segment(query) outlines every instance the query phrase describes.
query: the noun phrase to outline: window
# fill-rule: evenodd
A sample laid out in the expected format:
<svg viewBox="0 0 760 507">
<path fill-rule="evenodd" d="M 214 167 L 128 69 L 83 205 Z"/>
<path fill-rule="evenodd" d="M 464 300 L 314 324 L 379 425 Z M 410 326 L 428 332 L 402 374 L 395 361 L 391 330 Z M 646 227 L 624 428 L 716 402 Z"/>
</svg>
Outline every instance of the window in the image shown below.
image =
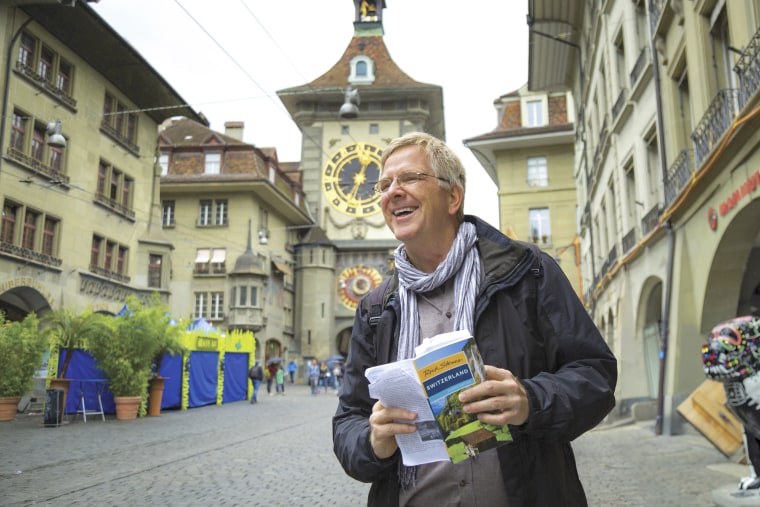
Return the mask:
<svg viewBox="0 0 760 507">
<path fill-rule="evenodd" d="M 375 81 L 374 70 L 374 61 L 366 55 L 362 54 L 354 57 L 350 62 L 350 74 L 348 80 L 349 84 L 370 84 Z"/>
<path fill-rule="evenodd" d="M 39 214 L 27 209 L 24 221 L 23 229 L 22 244 L 21 246 L 29 250 L 34 250 L 35 244 L 35 236 L 36 236 Z"/>
<path fill-rule="evenodd" d="M 41 125 L 35 125 L 32 138 L 31 156 L 35 161 L 41 162 L 44 160 L 45 138 L 45 128 Z"/>
<path fill-rule="evenodd" d="M 530 100 L 526 102 L 526 118 L 525 127 L 539 127 L 545 125 L 543 111 L 543 100 Z"/>
<path fill-rule="evenodd" d="M 259 242 L 262 244 L 267 244 L 269 236 L 268 223 L 268 211 L 263 208 L 259 208 L 259 221 L 258 230 Z"/>
<path fill-rule="evenodd" d="M 226 199 L 218 200 L 212 200 L 208 199 L 199 201 L 198 226 L 224 226 L 228 225 L 228 202 Z"/>
<path fill-rule="evenodd" d="M 161 153 L 159 157 L 159 164 L 161 167 L 161 176 L 165 176 L 168 174 L 169 160 L 169 154 L 167 153 Z"/>
<path fill-rule="evenodd" d="M 528 169 L 527 182 L 530 187 L 545 187 L 548 185 L 546 157 L 532 157 L 528 159 Z"/>
<path fill-rule="evenodd" d="M 148 287 L 155 288 L 161 288 L 162 268 L 162 255 L 151 254 L 149 255 L 148 272 Z"/>
<path fill-rule="evenodd" d="M 201 200 L 199 207 L 199 212 L 198 225 L 203 226 L 207 226 L 211 224 L 211 219 L 212 201 L 206 200 Z"/>
<path fill-rule="evenodd" d="M 134 182 L 132 178 L 106 161 L 101 160 L 98 167 L 97 194 L 97 201 L 120 213 L 133 216 L 132 206 Z"/>
<path fill-rule="evenodd" d="M 196 319 L 206 316 L 206 308 L 208 297 L 206 293 L 196 293 L 195 296 L 194 314 L 193 318 Z"/>
<path fill-rule="evenodd" d="M 530 240 L 536 243 L 541 243 L 545 244 L 551 242 L 550 217 L 549 208 L 537 208 L 529 210 L 529 220 Z"/>
<path fill-rule="evenodd" d="M 42 48 L 38 65 L 38 76 L 48 83 L 52 80 L 53 70 L 53 64 L 54 54 L 52 50 L 47 47 L 43 46 Z"/>
<path fill-rule="evenodd" d="M 137 142 L 137 133 L 138 119 L 136 113 L 130 112 L 130 108 L 106 91 L 105 96 L 103 110 L 103 118 L 101 125 L 104 131 L 129 148 L 134 151 L 138 151 Z"/>
<path fill-rule="evenodd" d="M 90 264 L 90 271 L 105 277 L 112 278 L 125 282 L 130 280 L 126 275 L 128 268 L 128 257 L 129 251 L 128 247 L 98 234 L 94 234 L 92 240 Z"/>
<path fill-rule="evenodd" d="M 60 59 L 58 72 L 56 80 L 56 88 L 66 95 L 71 95 L 71 78 L 73 69 L 71 65 L 67 62 Z"/>
<path fill-rule="evenodd" d="M 47 264 L 60 264 L 60 259 L 53 259 L 58 249 L 58 237 L 60 220 L 41 211 L 32 209 L 20 203 L 6 200 L 3 204 L 2 221 L 0 228 L 0 249 Z M 12 250 L 8 250 L 8 245 L 17 247 Z"/>
<path fill-rule="evenodd" d="M 194 318 L 208 317 L 211 320 L 220 320 L 224 318 L 224 298 L 222 292 L 212 292 L 210 293 L 202 292 L 195 293 Z"/>
<path fill-rule="evenodd" d="M 25 152 L 27 123 L 27 118 L 15 110 L 12 117 L 12 126 L 10 142 L 10 146 L 20 152 Z"/>
<path fill-rule="evenodd" d="M 210 295 L 210 313 L 209 318 L 213 320 L 219 320 L 224 318 L 224 301 L 223 292 L 211 292 Z"/>
<path fill-rule="evenodd" d="M 45 45 L 38 39 L 27 32 L 23 32 L 20 41 L 17 58 L 16 70 L 28 78 L 32 85 L 44 91 L 50 96 L 70 107 L 76 107 L 76 102 L 71 96 L 71 87 L 74 71 L 73 65 L 62 58 L 51 48 Z"/>
<path fill-rule="evenodd" d="M 105 239 L 99 236 L 95 235 L 93 237 L 91 249 L 91 257 L 90 262 L 91 266 L 97 266 L 100 261 L 100 254 L 104 240 Z"/>
<path fill-rule="evenodd" d="M 222 248 L 217 248 L 213 249 L 209 248 L 201 248 L 197 250 L 195 262 L 195 274 L 222 274 L 226 273 L 226 249 Z"/>
<path fill-rule="evenodd" d="M 10 203 L 6 201 L 3 206 L 2 221 L 2 226 L 0 229 L 0 241 L 10 244 L 14 244 L 16 223 L 19 211 L 19 206 L 13 203 Z"/>
<path fill-rule="evenodd" d="M 371 123 L 369 127 L 369 133 L 372 134 L 378 134 L 379 132 L 379 125 L 376 123 Z"/>
<path fill-rule="evenodd" d="M 56 250 L 55 243 L 59 226 L 59 221 L 50 217 L 45 216 L 42 241 L 41 252 L 46 255 L 52 256 Z"/>
<path fill-rule="evenodd" d="M 162 214 L 162 226 L 175 226 L 175 201 L 171 201 L 163 201 L 162 206 L 163 209 Z"/>
<path fill-rule="evenodd" d="M 220 174 L 221 158 L 221 153 L 217 152 L 211 152 L 205 154 L 204 159 L 204 174 Z"/>
<path fill-rule="evenodd" d="M 341 134 L 343 135 L 347 135 L 350 133 L 350 129 L 349 126 L 345 125 L 342 125 L 341 128 Z"/>
<path fill-rule="evenodd" d="M 36 39 L 24 31 L 21 36 L 17 61 L 24 66 L 29 67 L 33 65 L 36 46 Z"/>
</svg>

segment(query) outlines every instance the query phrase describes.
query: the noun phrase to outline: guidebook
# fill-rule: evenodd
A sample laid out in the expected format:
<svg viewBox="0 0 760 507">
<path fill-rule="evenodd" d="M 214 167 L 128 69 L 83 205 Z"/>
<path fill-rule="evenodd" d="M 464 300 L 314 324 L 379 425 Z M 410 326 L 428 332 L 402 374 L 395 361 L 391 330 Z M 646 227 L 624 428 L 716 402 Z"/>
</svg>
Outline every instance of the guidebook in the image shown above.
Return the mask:
<svg viewBox="0 0 760 507">
<path fill-rule="evenodd" d="M 459 392 L 485 380 L 485 369 L 474 339 L 468 331 L 456 331 L 427 338 L 416 348 L 414 358 L 368 368 L 365 373 L 369 381 L 369 394 L 384 405 L 416 411 L 418 418 L 413 422 L 419 431 L 411 434 L 395 435 L 405 466 L 411 466 L 437 461 L 449 460 L 456 463 L 487 450 L 512 441 L 512 437 L 507 426 L 494 426 L 480 422 L 476 415 L 465 413 L 458 399 Z"/>
</svg>

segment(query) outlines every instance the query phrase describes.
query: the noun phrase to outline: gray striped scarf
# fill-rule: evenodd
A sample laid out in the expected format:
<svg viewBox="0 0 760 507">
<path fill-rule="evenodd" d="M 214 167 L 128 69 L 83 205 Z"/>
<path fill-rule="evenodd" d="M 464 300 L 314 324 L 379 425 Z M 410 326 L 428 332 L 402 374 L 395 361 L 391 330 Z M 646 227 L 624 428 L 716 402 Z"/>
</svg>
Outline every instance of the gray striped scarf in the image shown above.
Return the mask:
<svg viewBox="0 0 760 507">
<path fill-rule="evenodd" d="M 460 226 L 451 248 L 445 260 L 431 273 L 424 273 L 413 266 L 407 258 L 404 246 L 400 245 L 395 252 L 395 267 L 398 273 L 399 285 L 399 297 L 401 312 L 397 360 L 414 357 L 414 349 L 419 343 L 419 332 L 420 328 L 416 292 L 427 292 L 439 287 L 455 275 L 455 290 L 454 297 L 456 313 L 453 330 L 467 330 L 473 333 L 473 325 L 475 298 L 479 289 L 481 270 L 479 255 L 475 245 L 477 241 L 476 229 L 474 225 L 464 221 Z"/>
<path fill-rule="evenodd" d="M 416 293 L 429 291 L 439 287 L 454 275 L 454 303 L 455 311 L 454 330 L 467 330 L 473 333 L 474 308 L 476 296 L 479 290 L 481 275 L 480 257 L 475 245 L 477 241 L 476 228 L 472 223 L 463 222 L 460 226 L 451 248 L 445 260 L 439 264 L 435 271 L 429 274 L 418 270 L 408 261 L 404 246 L 400 245 L 395 251 L 395 267 L 398 273 L 399 284 L 400 320 L 397 360 L 414 357 L 414 349 L 419 343 L 420 327 Z M 406 467 L 399 461 L 398 477 L 401 488 L 407 490 L 416 484 L 416 467 Z"/>
</svg>

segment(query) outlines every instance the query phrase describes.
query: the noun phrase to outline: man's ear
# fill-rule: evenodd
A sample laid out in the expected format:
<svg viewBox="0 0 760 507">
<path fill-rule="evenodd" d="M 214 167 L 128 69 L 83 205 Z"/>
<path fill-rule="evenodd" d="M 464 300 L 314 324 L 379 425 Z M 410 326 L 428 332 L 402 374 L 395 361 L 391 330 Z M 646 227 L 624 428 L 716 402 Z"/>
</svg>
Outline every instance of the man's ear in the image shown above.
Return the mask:
<svg viewBox="0 0 760 507">
<path fill-rule="evenodd" d="M 464 195 L 463 190 L 460 186 L 456 185 L 451 185 L 449 192 L 449 202 L 448 211 L 450 215 L 457 215 L 458 210 L 463 206 L 463 199 Z"/>
</svg>

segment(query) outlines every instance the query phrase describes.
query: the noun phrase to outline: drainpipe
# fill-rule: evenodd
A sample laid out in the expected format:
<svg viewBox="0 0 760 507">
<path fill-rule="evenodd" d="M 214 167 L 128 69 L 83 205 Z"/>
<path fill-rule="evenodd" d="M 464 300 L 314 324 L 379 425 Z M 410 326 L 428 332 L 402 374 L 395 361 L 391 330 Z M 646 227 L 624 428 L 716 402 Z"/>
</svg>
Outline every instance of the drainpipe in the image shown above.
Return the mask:
<svg viewBox="0 0 760 507">
<path fill-rule="evenodd" d="M 664 291 L 663 312 L 660 330 L 659 374 L 658 385 L 657 414 L 655 429 L 655 435 L 662 435 L 663 427 L 664 403 L 664 388 L 668 345 L 669 329 L 669 315 L 671 303 L 671 295 L 672 285 L 675 238 L 669 218 L 664 224 L 666 230 L 668 247 L 666 273 L 666 279 Z"/>
<path fill-rule="evenodd" d="M 660 329 L 660 343 L 657 412 L 655 427 L 655 435 L 662 435 L 664 414 L 664 394 L 665 374 L 669 333 L 669 318 L 674 249 L 674 238 L 672 230 L 672 225 L 668 219 L 665 224 L 668 243 L 668 254 L 666 272 L 666 286 L 664 291 L 663 312 Z M 665 141 L 662 99 L 660 85 L 660 77 L 658 57 L 655 45 L 655 33 L 650 39 L 650 49 L 652 58 L 654 87 L 656 104 L 656 114 L 658 146 L 660 155 L 659 160 L 661 168 L 663 188 L 667 186 L 667 162 Z M 652 14 L 648 8 L 648 17 Z"/>
<path fill-rule="evenodd" d="M 6 64 L 4 80 L 4 93 L 2 107 L 2 112 L 0 118 L 0 151 L 2 150 L 4 143 L 4 139 L 7 120 L 7 113 L 9 98 L 9 88 L 11 72 L 11 67 L 15 62 L 12 56 L 14 46 L 22 31 L 32 20 L 31 16 L 23 23 L 14 34 L 9 44 L 6 60 Z M 2 164 L 2 153 L 0 153 L 0 168 Z"/>
</svg>

